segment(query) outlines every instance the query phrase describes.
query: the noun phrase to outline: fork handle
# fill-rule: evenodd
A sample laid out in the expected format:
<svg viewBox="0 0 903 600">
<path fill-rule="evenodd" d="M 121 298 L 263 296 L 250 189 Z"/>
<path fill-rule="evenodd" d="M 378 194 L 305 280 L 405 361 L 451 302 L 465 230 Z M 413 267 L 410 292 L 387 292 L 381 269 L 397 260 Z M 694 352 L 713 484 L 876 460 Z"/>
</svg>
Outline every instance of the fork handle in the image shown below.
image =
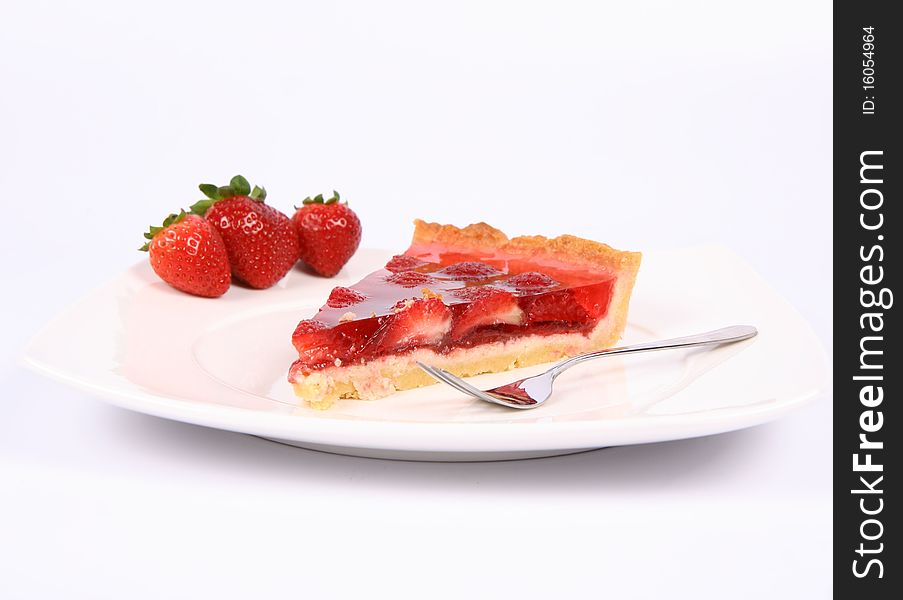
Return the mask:
<svg viewBox="0 0 903 600">
<path fill-rule="evenodd" d="M 618 354 L 624 354 L 719 344 L 735 342 L 751 338 L 757 335 L 757 329 L 751 326 L 740 325 L 723 328 L 704 333 L 658 341 L 605 349 L 576 356 L 561 362 L 550 370 L 553 377 L 575 365 L 591 359 Z"/>
</svg>

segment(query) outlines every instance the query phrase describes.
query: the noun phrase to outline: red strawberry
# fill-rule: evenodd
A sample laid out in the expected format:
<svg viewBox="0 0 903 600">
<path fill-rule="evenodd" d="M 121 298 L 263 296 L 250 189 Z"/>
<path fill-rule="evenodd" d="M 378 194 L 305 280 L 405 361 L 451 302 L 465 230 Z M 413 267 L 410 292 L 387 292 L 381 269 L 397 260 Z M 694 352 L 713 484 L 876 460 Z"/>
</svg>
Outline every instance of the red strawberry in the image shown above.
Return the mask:
<svg viewBox="0 0 903 600">
<path fill-rule="evenodd" d="M 163 222 L 162 227 L 152 226 L 145 236 L 149 240 L 140 250 L 149 252 L 150 264 L 157 275 L 167 283 L 177 289 L 195 295 L 207 297 L 219 297 L 227 291 L 231 282 L 230 269 L 226 248 L 222 238 L 214 227 L 202 218 L 182 212 L 178 214 L 171 214 Z"/>
<path fill-rule="evenodd" d="M 264 203 L 266 189 L 255 186 L 253 191 L 245 178 L 238 175 L 233 177 L 228 186 L 219 187 L 209 184 L 202 184 L 198 187 L 209 198 L 198 202 L 191 207 L 192 213 L 204 216 L 221 234 L 227 250 L 233 276 L 254 288 L 262 289 L 270 287 L 283 278 L 297 261 L 299 254 L 299 241 L 290 220 L 285 214 Z"/>
<path fill-rule="evenodd" d="M 437 298 L 428 299 L 413 299 L 402 304 L 397 312 L 387 320 L 384 331 L 379 343 L 386 348 L 399 348 L 439 342 L 450 329 L 452 318 L 450 308 Z"/>
<path fill-rule="evenodd" d="M 330 328 L 320 321 L 313 319 L 300 321 L 292 335 L 292 342 L 299 354 L 299 359 L 296 364 L 301 365 L 302 371 L 308 370 L 312 367 L 334 364 L 338 355 L 345 355 L 349 349 L 350 341 L 334 328 Z"/>
<path fill-rule="evenodd" d="M 427 285 L 435 282 L 435 279 L 426 274 L 414 271 L 403 271 L 398 273 L 394 273 L 385 277 L 385 281 L 404 287 L 410 288 Z"/>
<path fill-rule="evenodd" d="M 557 321 L 575 323 L 585 322 L 589 317 L 587 310 L 575 299 L 574 290 L 566 289 L 545 294 L 522 298 L 522 303 L 526 316 L 526 323 L 533 323 Z"/>
<path fill-rule="evenodd" d="M 614 280 L 610 280 L 605 284 L 601 284 L 576 288 L 571 289 L 574 299 L 587 313 L 590 318 L 597 319 L 606 313 L 610 302 Z"/>
<path fill-rule="evenodd" d="M 437 271 L 437 275 L 440 275 L 460 280 L 469 281 L 475 281 L 497 276 L 503 273 L 491 265 L 477 261 L 466 261 L 447 266 Z"/>
<path fill-rule="evenodd" d="M 451 333 L 452 339 L 460 339 L 468 333 L 478 327 L 503 324 L 520 324 L 523 317 L 523 312 L 518 306 L 516 298 L 509 292 L 503 290 L 486 287 L 476 288 L 469 295 L 472 301 L 464 307 L 456 317 Z M 481 290 L 478 294 L 475 290 Z"/>
<path fill-rule="evenodd" d="M 345 265 L 358 248 L 361 238 L 361 224 L 356 214 L 344 203 L 339 203 L 339 193 L 334 191 L 331 198 L 324 200 L 322 194 L 312 198 L 306 198 L 291 218 L 300 239 L 301 259 L 320 275 L 332 277 Z"/>
<path fill-rule="evenodd" d="M 502 288 L 498 288 L 491 284 L 490 285 L 466 287 L 449 290 L 449 292 L 452 296 L 469 301 L 473 301 L 484 298 L 488 295 L 500 290 Z"/>
<path fill-rule="evenodd" d="M 548 275 L 540 272 L 524 272 L 507 279 L 503 283 L 516 289 L 521 292 L 538 292 L 555 286 L 559 283 Z"/>
<path fill-rule="evenodd" d="M 407 271 L 411 271 L 417 268 L 429 264 L 424 261 L 408 255 L 395 255 L 385 266 L 386 269 L 394 273 L 398 273 Z"/>
<path fill-rule="evenodd" d="M 336 287 L 331 291 L 326 304 L 332 308 L 345 308 L 361 302 L 368 298 L 364 295 L 356 290 L 345 287 Z"/>
</svg>

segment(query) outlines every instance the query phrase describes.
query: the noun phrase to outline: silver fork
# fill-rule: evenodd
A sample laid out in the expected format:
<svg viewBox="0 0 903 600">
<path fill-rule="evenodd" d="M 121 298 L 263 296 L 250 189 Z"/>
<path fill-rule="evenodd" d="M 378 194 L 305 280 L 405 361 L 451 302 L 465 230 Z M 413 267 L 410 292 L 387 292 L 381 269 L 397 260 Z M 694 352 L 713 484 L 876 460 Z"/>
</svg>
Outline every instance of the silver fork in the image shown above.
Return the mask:
<svg viewBox="0 0 903 600">
<path fill-rule="evenodd" d="M 551 396 L 553 383 L 556 377 L 568 368 L 588 360 L 606 356 L 699 346 L 731 343 L 751 338 L 757 335 L 757 328 L 750 326 L 732 326 L 704 333 L 654 342 L 611 348 L 576 356 L 565 360 L 555 365 L 543 373 L 485 391 L 478 389 L 460 378 L 442 369 L 418 362 L 419 367 L 435 378 L 464 393 L 484 401 L 516 409 L 532 409 L 541 405 Z"/>
</svg>

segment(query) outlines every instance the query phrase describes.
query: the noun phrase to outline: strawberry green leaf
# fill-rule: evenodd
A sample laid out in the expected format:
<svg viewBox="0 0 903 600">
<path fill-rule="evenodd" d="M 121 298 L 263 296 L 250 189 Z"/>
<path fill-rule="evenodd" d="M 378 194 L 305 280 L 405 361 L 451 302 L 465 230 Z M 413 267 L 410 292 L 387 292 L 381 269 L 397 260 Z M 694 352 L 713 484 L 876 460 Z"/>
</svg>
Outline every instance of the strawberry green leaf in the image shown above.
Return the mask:
<svg viewBox="0 0 903 600">
<path fill-rule="evenodd" d="M 234 193 L 234 195 L 247 196 L 251 193 L 251 187 L 247 179 L 240 175 L 235 175 L 230 182 L 230 187 Z"/>
<path fill-rule="evenodd" d="M 219 199 L 217 192 L 217 186 L 210 184 L 203 183 L 198 186 L 201 192 L 208 198 L 215 200 Z"/>
<path fill-rule="evenodd" d="M 199 189 L 208 198 L 197 202 L 190 207 L 190 212 L 197 215 L 204 216 L 209 209 L 215 202 L 237 196 L 249 196 L 254 199 L 262 202 L 266 196 L 266 189 L 255 185 L 252 191 L 250 183 L 241 175 L 236 175 L 230 181 L 229 185 L 218 187 L 212 184 L 200 184 Z"/>
<path fill-rule="evenodd" d="M 313 198 L 309 197 L 305 198 L 302 203 L 303 205 L 320 204 L 330 204 L 337 203 L 340 198 L 339 193 L 333 189 L 333 196 L 329 198 L 324 200 L 323 194 L 319 194 Z"/>
<path fill-rule="evenodd" d="M 203 199 L 193 204 L 189 208 L 190 212 L 195 215 L 204 216 L 209 208 L 217 201 L 212 199 Z"/>
<path fill-rule="evenodd" d="M 166 217 L 163 222 L 162 228 L 166 229 L 165 228 L 182 220 L 186 216 L 186 212 L 184 210 L 180 210 L 180 213 L 177 214 L 173 213 Z"/>
<path fill-rule="evenodd" d="M 264 187 L 259 187 L 255 185 L 249 196 L 251 198 L 263 202 L 266 197 L 266 191 Z"/>
<path fill-rule="evenodd" d="M 165 218 L 161 226 L 150 226 L 148 231 L 143 234 L 147 240 L 151 240 L 158 234 L 163 231 L 168 227 L 177 223 L 184 219 L 188 213 L 181 209 L 178 214 L 172 213 Z M 149 241 L 139 248 L 140 251 L 148 251 L 150 242 Z"/>
</svg>

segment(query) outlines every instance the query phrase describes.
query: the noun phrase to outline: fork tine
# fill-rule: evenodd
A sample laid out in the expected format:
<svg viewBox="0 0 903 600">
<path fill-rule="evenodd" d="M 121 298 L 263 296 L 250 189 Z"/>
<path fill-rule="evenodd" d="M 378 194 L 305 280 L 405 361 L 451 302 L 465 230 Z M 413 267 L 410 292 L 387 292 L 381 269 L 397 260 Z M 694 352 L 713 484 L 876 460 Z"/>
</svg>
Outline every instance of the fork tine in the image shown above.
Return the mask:
<svg viewBox="0 0 903 600">
<path fill-rule="evenodd" d="M 446 371 L 436 367 L 434 367 L 418 362 L 417 364 L 425 371 L 436 379 L 443 382 L 452 387 L 465 394 L 481 400 L 486 400 L 481 391 L 467 384 L 457 377 Z"/>
<path fill-rule="evenodd" d="M 422 364 L 418 363 L 425 371 L 436 379 L 443 382 L 452 387 L 465 394 L 477 397 L 470 391 L 461 386 L 452 375 L 440 369 Z"/>
<path fill-rule="evenodd" d="M 494 397 L 480 390 L 447 371 L 440 368 L 417 362 L 418 366 L 436 379 L 443 382 L 464 394 L 472 397 L 476 399 L 512 408 L 525 408 L 525 407 L 509 401 Z"/>
<path fill-rule="evenodd" d="M 458 387 L 468 391 L 468 393 L 481 397 L 483 392 L 460 378 L 441 368 L 435 367 L 434 369 L 444 376 L 444 380 L 454 382 Z"/>
<path fill-rule="evenodd" d="M 427 373 L 435 379 L 457 388 L 457 387 L 454 383 L 449 381 L 443 374 L 439 373 L 436 368 L 417 361 L 418 366 Z"/>
<path fill-rule="evenodd" d="M 462 391 L 478 399 L 495 404 L 497 404 L 511 408 L 522 408 L 518 403 L 493 396 L 479 389 L 460 378 L 438 367 L 432 367 L 442 376 L 442 380 Z"/>
<path fill-rule="evenodd" d="M 443 382 L 464 394 L 477 399 L 481 399 L 479 397 L 463 387 L 459 385 L 455 382 L 446 378 L 442 375 L 438 375 L 439 380 Z"/>
<path fill-rule="evenodd" d="M 433 367 L 417 361 L 417 365 L 428 374 L 435 379 L 444 381 L 436 371 L 437 370 Z"/>
</svg>

